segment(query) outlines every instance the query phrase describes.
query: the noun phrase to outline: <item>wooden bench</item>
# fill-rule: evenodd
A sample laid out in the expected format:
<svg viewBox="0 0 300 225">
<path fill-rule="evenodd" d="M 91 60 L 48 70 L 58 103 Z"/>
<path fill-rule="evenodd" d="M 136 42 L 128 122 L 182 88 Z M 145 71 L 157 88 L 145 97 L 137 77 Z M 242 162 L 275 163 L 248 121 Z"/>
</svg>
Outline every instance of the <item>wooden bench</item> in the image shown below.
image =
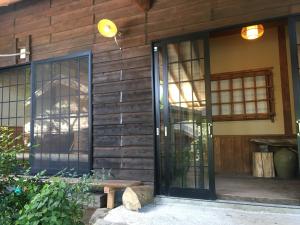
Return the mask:
<svg viewBox="0 0 300 225">
<path fill-rule="evenodd" d="M 138 181 L 122 180 L 106 180 L 108 181 L 103 181 L 102 184 L 104 188 L 104 193 L 108 194 L 107 195 L 107 208 L 110 209 L 114 208 L 115 198 L 115 191 L 119 189 L 123 189 L 129 187 L 135 186 L 142 185 L 142 182 Z"/>
<path fill-rule="evenodd" d="M 98 180 L 93 180 L 88 184 L 94 189 L 104 188 L 104 193 L 108 194 L 107 195 L 107 208 L 110 209 L 114 208 L 115 200 L 115 191 L 119 189 L 124 189 L 128 187 L 143 185 L 141 181 L 127 180 L 102 180 L 104 181 Z M 64 178 L 65 181 L 71 184 L 77 182 L 77 179 L 75 178 Z"/>
</svg>

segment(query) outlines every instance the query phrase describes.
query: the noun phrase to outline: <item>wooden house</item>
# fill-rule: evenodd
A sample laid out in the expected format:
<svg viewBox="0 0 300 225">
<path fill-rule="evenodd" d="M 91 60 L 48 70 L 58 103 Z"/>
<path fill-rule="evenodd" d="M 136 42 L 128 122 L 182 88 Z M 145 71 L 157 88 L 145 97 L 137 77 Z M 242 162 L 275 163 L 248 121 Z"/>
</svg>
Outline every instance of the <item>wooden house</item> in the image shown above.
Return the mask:
<svg viewBox="0 0 300 225">
<path fill-rule="evenodd" d="M 275 150 L 262 149 L 250 140 L 286 142 L 297 152 L 300 134 L 300 82 L 298 56 L 300 40 L 300 0 L 292 0 L 86 0 L 0 0 L 0 125 L 15 128 L 22 132 L 31 143 L 29 154 L 23 158 L 30 161 L 34 173 L 45 168 L 49 174 L 55 173 L 63 168 L 72 169 L 81 174 L 94 170 L 111 169 L 115 179 L 138 180 L 155 185 L 157 194 L 199 198 L 216 198 L 216 183 L 218 176 L 252 177 L 254 152 L 271 152 L 275 154 Z M 109 19 L 116 24 L 120 33 L 116 35 L 116 39 L 102 36 L 96 27 L 100 19 Z M 25 48 L 25 58 L 13 54 L 18 53 Z M 300 187 L 299 181 L 295 182 L 289 186 Z M 253 35 L 261 37 L 251 41 Z"/>
</svg>

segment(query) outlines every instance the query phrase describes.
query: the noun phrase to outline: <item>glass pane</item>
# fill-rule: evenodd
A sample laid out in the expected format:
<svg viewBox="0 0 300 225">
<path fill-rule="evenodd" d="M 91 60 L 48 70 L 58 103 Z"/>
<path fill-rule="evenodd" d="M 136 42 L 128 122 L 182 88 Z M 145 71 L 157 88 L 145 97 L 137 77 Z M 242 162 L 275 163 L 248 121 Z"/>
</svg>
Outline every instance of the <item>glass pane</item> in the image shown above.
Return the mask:
<svg viewBox="0 0 300 225">
<path fill-rule="evenodd" d="M 184 41 L 186 42 L 181 42 L 180 45 L 180 51 L 179 49 L 180 55 L 180 60 L 183 61 L 190 60 L 191 58 L 191 42 L 189 41 Z"/>
<path fill-rule="evenodd" d="M 257 107 L 258 113 L 268 113 L 268 108 L 267 101 L 260 101 L 257 103 Z"/>
<path fill-rule="evenodd" d="M 244 108 L 242 103 L 238 103 L 234 104 L 233 108 L 234 106 L 234 112 L 232 113 L 237 114 L 244 114 Z"/>
<path fill-rule="evenodd" d="M 243 91 L 241 90 L 236 90 L 234 91 L 233 92 L 233 102 L 239 102 L 243 101 Z"/>
<path fill-rule="evenodd" d="M 169 83 L 176 82 L 180 81 L 179 80 L 179 68 L 177 63 L 172 63 L 174 64 L 169 64 L 169 65 L 168 69 L 169 67 L 168 79 Z"/>
<path fill-rule="evenodd" d="M 192 76 L 193 78 L 191 79 L 195 80 L 204 79 L 205 70 L 204 69 L 204 60 L 202 59 L 200 60 L 192 61 Z"/>
<path fill-rule="evenodd" d="M 219 106 L 217 105 L 213 105 L 212 108 L 212 115 L 219 115 Z"/>
<path fill-rule="evenodd" d="M 212 94 L 212 98 L 211 96 L 212 100 L 211 99 L 212 103 L 218 103 L 218 93 L 217 92 L 213 92 Z"/>
<path fill-rule="evenodd" d="M 252 77 L 248 77 L 244 78 L 244 86 L 245 88 L 249 88 L 254 87 L 254 78 Z"/>
<path fill-rule="evenodd" d="M 169 63 L 176 62 L 180 61 L 178 59 L 178 45 L 176 44 L 169 44 L 167 48 L 168 50 L 168 59 Z"/>
<path fill-rule="evenodd" d="M 172 103 L 170 104 L 180 102 L 181 97 L 180 94 L 179 88 L 177 84 L 169 84 L 168 87 L 169 91 L 168 89 L 169 102 Z"/>
<path fill-rule="evenodd" d="M 220 89 L 223 90 L 228 90 L 230 88 L 230 84 L 229 80 L 220 80 Z"/>
<path fill-rule="evenodd" d="M 231 85 L 233 85 L 233 89 L 241 89 L 242 87 L 242 79 L 240 78 L 236 78 L 238 79 L 234 79 L 232 80 L 233 84 Z"/>
<path fill-rule="evenodd" d="M 245 92 L 245 100 L 248 101 L 253 101 L 255 98 L 255 94 L 254 89 L 246 89 Z"/>
<path fill-rule="evenodd" d="M 190 82 L 183 82 L 179 85 L 181 85 L 181 92 L 180 90 L 181 101 L 191 101 L 196 100 L 195 96 L 193 94 L 192 83 Z"/>
<path fill-rule="evenodd" d="M 257 100 L 262 100 L 267 98 L 266 91 L 266 89 L 264 88 L 258 88 L 256 91 L 256 96 Z"/>
<path fill-rule="evenodd" d="M 221 114 L 224 115 L 230 115 L 231 113 L 231 105 L 229 104 L 222 104 L 221 107 Z"/>
<path fill-rule="evenodd" d="M 166 146 L 163 139 L 160 143 L 160 149 L 164 148 L 161 153 L 161 160 L 163 160 L 167 151 L 170 155 L 168 157 L 168 162 L 171 166 L 171 170 L 169 175 L 171 187 L 184 188 L 201 188 L 208 187 L 207 176 L 208 171 L 204 168 L 207 163 L 207 134 L 206 107 L 204 72 L 204 60 L 199 58 L 204 56 L 202 41 L 186 41 L 178 44 L 179 49 L 174 48 L 175 44 L 169 44 L 168 47 L 169 68 L 171 68 L 171 61 L 177 60 L 175 55 L 179 53 L 179 60 L 181 61 L 179 65 L 180 75 L 180 79 L 177 78 L 178 83 L 174 84 L 169 82 L 175 79 L 169 76 L 168 93 L 170 126 L 168 138 L 171 146 Z M 164 172 L 164 160 L 161 170 Z M 167 82 L 161 79 L 161 83 Z M 163 177 L 164 173 L 159 175 Z"/>
<path fill-rule="evenodd" d="M 211 90 L 214 91 L 218 90 L 218 81 L 212 81 L 211 84 Z"/>
<path fill-rule="evenodd" d="M 25 77 L 30 75 L 29 66 L 22 66 L 20 67 L 11 68 L 0 71 L 0 80 L 1 86 L 5 86 L 2 88 L 0 88 L 0 120 L 1 126 L 7 126 L 14 131 L 16 135 L 24 134 L 23 140 L 25 145 L 27 145 L 29 141 L 29 134 L 25 140 L 25 133 L 28 133 L 30 128 L 30 121 L 24 119 L 25 117 L 25 109 L 29 107 L 30 109 L 30 101 L 24 101 L 26 93 L 24 89 L 25 85 Z M 21 154 L 17 157 L 22 160 L 28 160 L 28 157 L 25 157 L 25 154 Z M 30 111 L 26 113 L 30 116 L 30 112 Z"/>
<path fill-rule="evenodd" d="M 68 60 L 58 61 L 51 63 L 38 63 L 36 67 L 37 69 L 35 73 L 39 81 L 36 82 L 36 100 L 35 109 L 37 113 L 36 118 L 33 118 L 35 122 L 34 134 L 35 140 L 37 145 L 34 150 L 34 158 L 32 166 L 33 173 L 42 170 L 46 170 L 48 174 L 53 174 L 63 169 L 71 170 L 72 169 L 79 174 L 89 172 L 88 151 L 88 143 L 89 138 L 88 127 L 88 56 Z"/>
<path fill-rule="evenodd" d="M 204 47 L 203 40 L 197 40 L 192 42 L 192 59 L 201 59 L 199 58 L 203 59 L 204 57 Z"/>
<path fill-rule="evenodd" d="M 220 92 L 221 98 L 221 103 L 226 103 L 230 102 L 231 98 L 230 93 L 229 91 L 222 91 Z"/>
<path fill-rule="evenodd" d="M 180 80 L 183 81 L 187 81 L 191 80 L 192 75 L 191 72 L 191 63 L 189 62 L 183 62 L 185 63 L 181 63 L 180 66 Z"/>
<path fill-rule="evenodd" d="M 246 103 L 246 114 L 252 114 L 256 113 L 255 110 L 255 103 L 253 102 L 248 102 L 250 103 Z"/>
<path fill-rule="evenodd" d="M 256 76 L 256 87 L 265 87 L 266 85 L 266 83 L 265 76 Z"/>
</svg>

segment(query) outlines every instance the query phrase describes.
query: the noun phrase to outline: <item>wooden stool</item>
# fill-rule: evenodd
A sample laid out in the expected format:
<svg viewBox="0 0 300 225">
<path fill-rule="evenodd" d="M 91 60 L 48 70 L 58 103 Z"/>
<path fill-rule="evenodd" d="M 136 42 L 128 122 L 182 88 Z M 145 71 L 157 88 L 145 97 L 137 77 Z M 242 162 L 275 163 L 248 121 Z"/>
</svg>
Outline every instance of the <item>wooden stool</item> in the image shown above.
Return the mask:
<svg viewBox="0 0 300 225">
<path fill-rule="evenodd" d="M 253 152 L 252 159 L 253 157 L 253 161 L 252 163 L 253 167 L 252 172 L 253 170 L 253 176 L 258 177 L 263 177 L 270 178 L 275 177 L 275 173 L 273 159 L 273 152 Z"/>
</svg>

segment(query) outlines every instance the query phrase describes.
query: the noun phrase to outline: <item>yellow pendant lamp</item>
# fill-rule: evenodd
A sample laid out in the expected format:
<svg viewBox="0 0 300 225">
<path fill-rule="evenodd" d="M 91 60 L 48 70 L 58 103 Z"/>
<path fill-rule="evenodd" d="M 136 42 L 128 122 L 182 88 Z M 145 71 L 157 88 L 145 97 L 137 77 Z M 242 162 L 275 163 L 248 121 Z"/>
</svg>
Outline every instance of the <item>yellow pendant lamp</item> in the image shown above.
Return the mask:
<svg viewBox="0 0 300 225">
<path fill-rule="evenodd" d="M 259 25 L 253 25 L 245 27 L 242 28 L 241 33 L 242 38 L 246 39 L 247 40 L 254 40 L 263 36 L 264 32 L 264 28 L 262 24 L 257 24 Z"/>
<path fill-rule="evenodd" d="M 103 19 L 98 22 L 98 30 L 101 35 L 105 37 L 114 37 L 116 36 L 118 31 L 117 27 L 114 22 L 108 19 Z"/>
</svg>

